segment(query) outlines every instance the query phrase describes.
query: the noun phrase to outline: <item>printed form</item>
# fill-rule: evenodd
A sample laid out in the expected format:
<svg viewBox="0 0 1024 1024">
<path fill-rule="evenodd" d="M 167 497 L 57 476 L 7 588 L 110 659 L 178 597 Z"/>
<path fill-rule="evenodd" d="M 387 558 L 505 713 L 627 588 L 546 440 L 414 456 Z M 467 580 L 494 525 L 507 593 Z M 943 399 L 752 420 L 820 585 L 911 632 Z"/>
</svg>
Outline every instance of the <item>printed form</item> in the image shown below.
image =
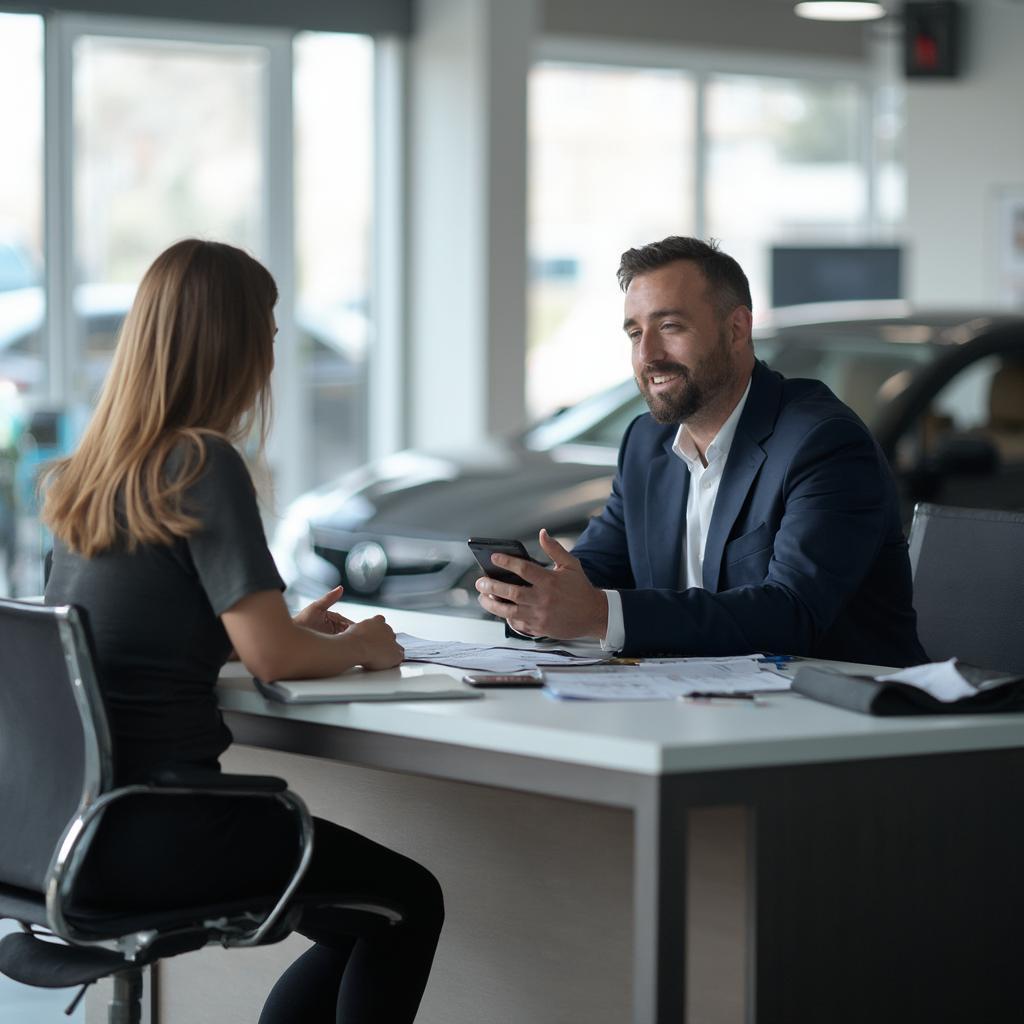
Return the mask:
<svg viewBox="0 0 1024 1024">
<path fill-rule="evenodd" d="M 653 659 L 634 665 L 602 665 L 591 668 L 541 668 L 546 690 L 552 695 L 564 699 L 589 700 L 664 700 L 696 695 L 730 695 L 785 691 L 791 689 L 791 679 L 771 665 L 763 663 L 757 655 L 704 659 Z"/>
</svg>

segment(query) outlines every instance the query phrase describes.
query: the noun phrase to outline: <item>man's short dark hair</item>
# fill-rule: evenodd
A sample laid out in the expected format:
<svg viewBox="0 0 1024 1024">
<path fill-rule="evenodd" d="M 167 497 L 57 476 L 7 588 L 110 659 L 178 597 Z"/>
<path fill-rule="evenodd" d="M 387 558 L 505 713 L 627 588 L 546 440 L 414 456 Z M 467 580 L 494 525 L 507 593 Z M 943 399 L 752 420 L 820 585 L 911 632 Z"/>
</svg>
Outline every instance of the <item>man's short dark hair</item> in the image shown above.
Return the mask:
<svg viewBox="0 0 1024 1024">
<path fill-rule="evenodd" d="M 709 298 L 718 315 L 724 317 L 739 305 L 753 309 L 748 279 L 736 260 L 719 249 L 717 241 L 711 238 L 708 242 L 695 238 L 682 236 L 670 236 L 660 241 L 630 249 L 622 254 L 617 274 L 621 289 L 625 291 L 635 277 L 678 261 L 686 260 L 696 263 L 706 280 Z"/>
</svg>

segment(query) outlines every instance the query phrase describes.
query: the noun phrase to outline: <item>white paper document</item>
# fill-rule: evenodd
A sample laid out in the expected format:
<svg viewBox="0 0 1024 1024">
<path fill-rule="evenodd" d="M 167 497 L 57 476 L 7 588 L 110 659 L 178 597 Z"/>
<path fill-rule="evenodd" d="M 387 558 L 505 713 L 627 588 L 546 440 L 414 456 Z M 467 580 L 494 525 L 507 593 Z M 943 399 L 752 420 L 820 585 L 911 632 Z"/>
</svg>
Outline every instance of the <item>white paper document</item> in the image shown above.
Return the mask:
<svg viewBox="0 0 1024 1024">
<path fill-rule="evenodd" d="M 791 679 L 758 660 L 757 656 L 742 656 L 730 658 L 698 659 L 658 659 L 636 665 L 617 665 L 597 666 L 591 669 L 541 668 L 547 693 L 563 699 L 620 701 L 625 700 L 667 700 L 696 694 L 707 695 L 747 694 L 791 689 Z"/>
<path fill-rule="evenodd" d="M 1015 681 L 1018 677 L 1011 675 L 1000 675 L 960 666 L 955 658 L 946 661 L 910 667 L 895 673 L 876 677 L 879 682 L 898 682 L 912 685 L 945 704 L 976 695 L 981 691 Z"/>
<path fill-rule="evenodd" d="M 404 633 L 399 633 L 396 638 L 405 650 L 405 661 L 434 663 L 468 670 L 503 674 L 529 671 L 539 667 L 555 665 L 572 665 L 583 666 L 599 664 L 608 657 L 590 657 L 558 649 L 524 649 L 471 644 L 452 641 L 440 641 L 426 640 Z"/>
</svg>

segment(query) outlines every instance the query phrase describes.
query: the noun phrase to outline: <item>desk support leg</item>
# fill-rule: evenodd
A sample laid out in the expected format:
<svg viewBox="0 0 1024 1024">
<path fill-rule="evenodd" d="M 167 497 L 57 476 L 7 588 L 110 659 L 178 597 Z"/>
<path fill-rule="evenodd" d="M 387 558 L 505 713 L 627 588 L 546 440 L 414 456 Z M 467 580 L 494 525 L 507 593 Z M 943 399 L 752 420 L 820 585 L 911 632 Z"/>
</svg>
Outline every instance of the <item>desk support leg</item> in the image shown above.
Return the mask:
<svg viewBox="0 0 1024 1024">
<path fill-rule="evenodd" d="M 634 923 L 633 1024 L 683 1024 L 685 1019 L 687 846 L 687 811 L 673 777 L 651 778 L 634 810 Z"/>
</svg>

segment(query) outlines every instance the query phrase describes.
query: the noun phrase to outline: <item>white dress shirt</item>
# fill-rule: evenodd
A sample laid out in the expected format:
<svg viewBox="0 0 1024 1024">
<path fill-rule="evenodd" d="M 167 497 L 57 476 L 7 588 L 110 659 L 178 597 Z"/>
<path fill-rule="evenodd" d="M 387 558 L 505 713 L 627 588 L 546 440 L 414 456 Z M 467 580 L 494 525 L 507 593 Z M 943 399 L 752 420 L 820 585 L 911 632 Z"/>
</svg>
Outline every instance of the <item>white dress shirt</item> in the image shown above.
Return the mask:
<svg viewBox="0 0 1024 1024">
<path fill-rule="evenodd" d="M 685 533 L 680 571 L 680 589 L 703 588 L 702 575 L 705 547 L 720 483 L 741 415 L 750 391 L 750 381 L 732 412 L 708 447 L 702 459 L 685 424 L 679 426 L 673 446 L 673 453 L 686 464 L 690 477 L 686 509 Z M 601 645 L 603 649 L 618 650 L 625 645 L 625 631 L 620 593 L 615 590 L 605 590 L 608 606 L 608 628 Z"/>
</svg>

